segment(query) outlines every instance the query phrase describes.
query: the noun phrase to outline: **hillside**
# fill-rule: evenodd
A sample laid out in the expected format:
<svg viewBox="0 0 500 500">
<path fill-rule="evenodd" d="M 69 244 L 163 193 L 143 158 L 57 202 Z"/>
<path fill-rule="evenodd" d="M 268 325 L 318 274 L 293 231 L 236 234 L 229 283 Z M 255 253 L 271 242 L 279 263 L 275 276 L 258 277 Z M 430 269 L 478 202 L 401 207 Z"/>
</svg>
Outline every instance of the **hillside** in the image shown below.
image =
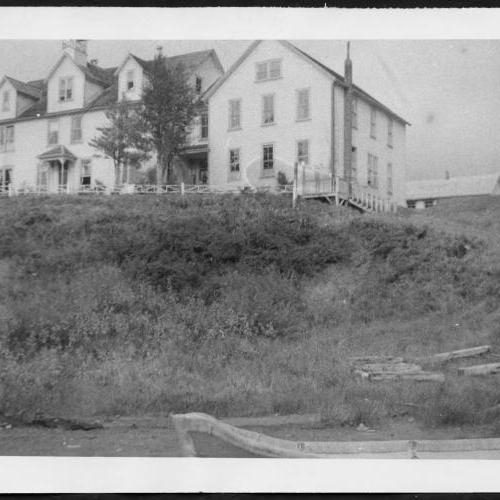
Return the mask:
<svg viewBox="0 0 500 500">
<path fill-rule="evenodd" d="M 172 196 L 62 197 L 1 199 L 0 244 L 0 367 L 0 412 L 10 414 L 40 411 L 61 415 L 139 415 L 177 411 L 203 411 L 221 416 L 320 411 L 326 420 L 340 425 L 376 424 L 393 416 L 410 415 L 423 425 L 493 425 L 495 420 L 488 409 L 500 402 L 497 375 L 484 378 L 455 377 L 456 364 L 447 365 L 445 383 L 367 382 L 353 377 L 347 357 L 374 354 L 416 356 L 488 343 L 500 353 L 500 280 L 499 233 L 500 197 L 445 204 L 423 213 L 405 212 L 398 215 L 363 215 L 311 201 L 292 211 L 289 198 L 260 195 L 185 197 Z"/>
</svg>

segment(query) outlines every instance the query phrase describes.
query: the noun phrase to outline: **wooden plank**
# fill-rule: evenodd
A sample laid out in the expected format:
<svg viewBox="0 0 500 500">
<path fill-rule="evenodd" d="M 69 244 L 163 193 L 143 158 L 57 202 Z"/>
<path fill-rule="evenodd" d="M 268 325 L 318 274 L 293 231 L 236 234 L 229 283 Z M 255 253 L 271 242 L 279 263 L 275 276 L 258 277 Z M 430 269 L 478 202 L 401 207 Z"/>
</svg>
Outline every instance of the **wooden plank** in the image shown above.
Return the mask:
<svg viewBox="0 0 500 500">
<path fill-rule="evenodd" d="M 401 357 L 391 356 L 387 356 L 381 355 L 383 356 L 369 356 L 353 357 L 349 358 L 349 361 L 354 364 L 359 364 L 383 362 L 390 362 L 399 363 L 405 360 Z"/>
<path fill-rule="evenodd" d="M 487 345 L 482 345 L 484 346 L 480 346 L 447 352 L 436 354 L 423 358 L 419 358 L 419 361 L 432 362 L 445 362 L 454 359 L 460 358 L 471 357 L 481 355 L 486 353 L 491 350 L 491 346 Z"/>
<path fill-rule="evenodd" d="M 389 373 L 391 372 L 382 373 L 370 374 L 369 379 L 373 381 L 390 380 L 402 380 L 425 381 L 444 382 L 445 380 L 444 374 L 440 373 L 420 371 L 421 372 L 401 372 Z"/>
<path fill-rule="evenodd" d="M 490 364 L 477 365 L 466 367 L 460 368 L 458 371 L 459 374 L 464 375 L 473 376 L 495 374 L 500 373 L 500 363 L 488 363 Z"/>
<path fill-rule="evenodd" d="M 387 372 L 394 373 L 409 373 L 418 372 L 422 371 L 422 367 L 416 364 L 401 362 L 396 363 L 372 363 L 366 364 L 359 366 L 360 369 L 371 373 L 383 373 Z"/>
</svg>

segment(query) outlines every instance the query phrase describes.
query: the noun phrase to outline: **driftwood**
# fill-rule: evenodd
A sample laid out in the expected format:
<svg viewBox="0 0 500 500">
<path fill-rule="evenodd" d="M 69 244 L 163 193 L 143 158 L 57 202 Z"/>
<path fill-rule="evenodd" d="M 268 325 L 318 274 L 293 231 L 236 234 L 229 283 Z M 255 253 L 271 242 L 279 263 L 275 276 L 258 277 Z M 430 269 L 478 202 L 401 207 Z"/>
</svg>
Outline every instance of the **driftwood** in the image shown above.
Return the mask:
<svg viewBox="0 0 500 500">
<path fill-rule="evenodd" d="M 459 368 L 458 372 L 460 375 L 464 375 L 473 376 L 495 374 L 500 373 L 500 363 L 488 363 L 490 364 L 476 365 L 468 367 Z"/>
<path fill-rule="evenodd" d="M 26 423 L 33 425 L 41 426 L 49 428 L 61 428 L 69 430 L 85 430 L 85 431 L 97 429 L 102 429 L 103 425 L 97 422 L 87 422 L 79 420 L 64 418 L 46 416 L 42 414 L 37 414 L 32 420 Z"/>
<path fill-rule="evenodd" d="M 349 358 L 352 364 L 359 365 L 369 363 L 400 363 L 404 361 L 403 357 L 387 356 L 364 356 L 360 357 L 355 357 Z"/>
<path fill-rule="evenodd" d="M 492 348 L 488 345 L 484 345 L 476 347 L 469 348 L 447 352 L 435 354 L 430 356 L 418 359 L 418 361 L 423 362 L 435 363 L 436 362 L 444 362 L 455 359 L 459 358 L 472 357 L 488 353 Z"/>
<path fill-rule="evenodd" d="M 444 374 L 433 372 L 420 371 L 416 372 L 390 372 L 370 374 L 367 378 L 374 381 L 387 380 L 404 380 L 423 381 L 444 382 L 445 380 Z"/>
</svg>

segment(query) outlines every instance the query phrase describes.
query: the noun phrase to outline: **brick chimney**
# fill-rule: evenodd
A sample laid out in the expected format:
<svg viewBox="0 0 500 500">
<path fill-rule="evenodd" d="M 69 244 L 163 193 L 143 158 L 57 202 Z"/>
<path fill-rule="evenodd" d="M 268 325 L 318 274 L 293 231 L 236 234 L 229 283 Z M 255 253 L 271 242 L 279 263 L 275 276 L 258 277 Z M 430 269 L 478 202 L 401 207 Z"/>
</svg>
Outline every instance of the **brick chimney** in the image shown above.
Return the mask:
<svg viewBox="0 0 500 500">
<path fill-rule="evenodd" d="M 348 185 L 348 195 L 352 196 L 352 184 L 353 182 L 352 175 L 352 111 L 353 93 L 352 62 L 350 58 L 350 42 L 347 42 L 347 53 L 345 61 L 344 76 L 346 86 L 344 96 L 344 177 L 346 178 Z"/>
<path fill-rule="evenodd" d="M 62 45 L 63 52 L 69 55 L 76 63 L 76 64 L 85 66 L 87 63 L 87 40 L 63 40 Z"/>
</svg>

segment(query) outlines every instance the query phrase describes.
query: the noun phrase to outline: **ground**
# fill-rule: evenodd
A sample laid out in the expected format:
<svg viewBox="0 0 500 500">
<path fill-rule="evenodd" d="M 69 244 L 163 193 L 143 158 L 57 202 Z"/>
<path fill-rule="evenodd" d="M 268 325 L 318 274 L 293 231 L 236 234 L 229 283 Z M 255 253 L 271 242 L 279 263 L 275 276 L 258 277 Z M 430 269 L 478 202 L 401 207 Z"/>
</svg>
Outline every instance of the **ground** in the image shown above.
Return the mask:
<svg viewBox="0 0 500 500">
<path fill-rule="evenodd" d="M 314 413 L 321 419 L 321 427 L 267 426 L 265 432 L 292 439 L 377 439 L 500 436 L 499 376 L 457 377 L 460 365 L 497 361 L 500 351 L 500 196 L 447 201 L 423 213 L 402 209 L 398 214 L 364 215 L 311 200 L 292 211 L 289 198 L 273 196 L 135 196 L 111 197 L 25 197 L 1 199 L 0 246 L 0 415 L 26 422 L 39 412 L 55 416 L 103 420 L 106 429 L 86 432 L 43 429 L 34 426 L 0 428 L 0 448 L 4 454 L 176 454 L 176 443 L 164 417 L 172 412 L 202 411 L 221 418 Z M 348 358 L 363 355 L 390 355 L 411 358 L 485 344 L 492 346 L 491 353 L 479 358 L 426 367 L 444 373 L 446 382 L 368 382 L 354 376 Z M 377 432 L 365 433 L 357 430 L 361 424 Z"/>
</svg>

